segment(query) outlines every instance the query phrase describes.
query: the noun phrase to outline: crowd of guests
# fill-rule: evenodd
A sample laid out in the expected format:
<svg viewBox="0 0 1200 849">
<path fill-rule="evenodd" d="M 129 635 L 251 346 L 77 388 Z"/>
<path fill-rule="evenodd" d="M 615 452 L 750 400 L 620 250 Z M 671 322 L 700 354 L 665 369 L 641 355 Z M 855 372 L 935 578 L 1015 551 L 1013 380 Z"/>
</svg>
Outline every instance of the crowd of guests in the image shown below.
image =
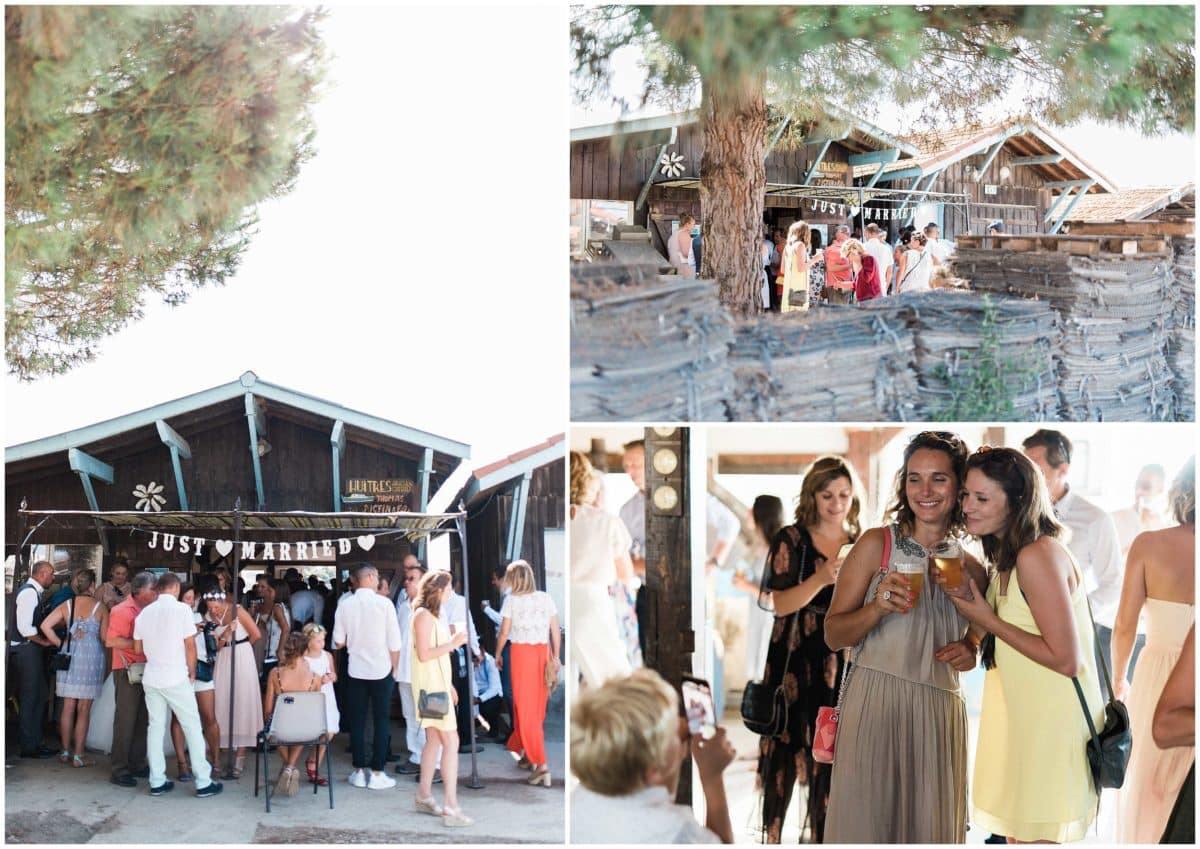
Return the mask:
<svg viewBox="0 0 1200 849">
<path fill-rule="evenodd" d="M 907 443 L 883 526 L 863 529 L 861 487 L 851 466 L 839 456 L 820 457 L 806 472 L 792 523 L 773 531 L 760 585 L 743 579 L 746 591 L 761 594 L 774 619 L 762 680 L 783 693 L 788 714 L 781 734 L 761 737 L 758 763 L 763 836 L 779 843 L 792 793 L 799 784 L 807 796 L 801 812 L 816 843 L 962 843 L 969 827 L 991 833 L 990 842 L 1065 842 L 1083 839 L 1097 816 L 1100 796 L 1085 753 L 1090 723 L 1102 729 L 1106 704 L 1114 696 L 1127 704 L 1134 741 L 1124 784 L 1117 793 L 1117 840 L 1124 842 L 1194 842 L 1194 458 L 1188 461 L 1166 494 L 1161 466 L 1141 470 L 1134 507 L 1109 515 L 1070 487 L 1071 441 L 1060 432 L 1043 428 L 1024 441 L 1021 450 L 983 446 L 974 452 L 951 431 L 923 431 Z M 637 836 L 631 823 L 651 823 L 661 842 L 731 842 L 721 772 L 731 759 L 723 733 L 709 740 L 688 736 L 675 691 L 650 670 L 618 672 L 584 692 L 571 709 L 572 768 L 583 786 L 573 799 L 573 841 L 625 842 Z M 697 761 L 708 819 L 703 826 L 672 800 L 679 762 L 689 749 Z M 972 775 L 968 775 L 968 722 L 960 676 L 978 666 L 987 670 Z M 834 762 L 818 762 L 812 753 L 818 710 L 839 706 Z M 937 567 L 932 553 L 946 541 L 959 544 L 961 575 Z M 774 529 L 777 509 L 763 502 L 762 525 Z M 1145 617 L 1145 646 L 1137 656 L 1139 619 Z M 624 538 L 616 537 L 609 550 L 618 557 Z M 1114 693 L 1103 683 L 1110 668 Z"/>
<path fill-rule="evenodd" d="M 408 755 L 394 771 L 417 781 L 416 810 L 438 816 L 447 827 L 470 825 L 456 797 L 459 753 L 472 753 L 472 726 L 507 748 L 534 785 L 551 786 L 543 729 L 548 694 L 558 679 L 561 631 L 553 599 L 537 589 L 531 566 L 516 560 L 494 581 L 504 600 L 497 612 L 488 602 L 482 611 L 497 624 L 497 658 L 482 650 L 470 615 L 448 572 L 429 569 L 410 553 L 401 564 L 405 585 L 394 594 L 374 565 L 361 564 L 351 570 L 340 597 L 330 585 L 290 568 L 281 579 L 265 573 L 234 604 L 229 571 L 220 566 L 189 584 L 172 572 L 133 571 L 127 561 L 117 560 L 109 581 L 97 587 L 92 569 L 80 569 L 44 604 L 42 597 L 55 579 L 54 565 L 41 560 L 14 594 L 8 622 L 10 665 L 19 700 L 19 755 L 29 758 L 54 758 L 77 769 L 96 765 L 87 748 L 89 732 L 105 741 L 113 784 L 134 789 L 143 777 L 156 797 L 191 782 L 200 798 L 222 792 L 221 782 L 242 777 L 247 752 L 258 745 L 281 694 L 323 692 L 326 734 L 316 746 L 279 746 L 282 764 L 274 792 L 294 796 L 301 782 L 301 760 L 309 783 L 328 785 L 321 768 L 330 742 L 343 728 L 350 733 L 351 786 L 380 790 L 396 786 L 384 767 L 392 759 L 389 715 L 393 692 L 400 696 Z M 59 707 L 59 751 L 43 745 L 51 679 Z M 113 713 L 101 718 L 93 710 L 108 677 L 111 681 Z M 168 778 L 164 744 L 169 729 L 176 756 L 175 780 Z M 433 799 L 433 784 L 442 784 L 442 800 Z"/>
</svg>

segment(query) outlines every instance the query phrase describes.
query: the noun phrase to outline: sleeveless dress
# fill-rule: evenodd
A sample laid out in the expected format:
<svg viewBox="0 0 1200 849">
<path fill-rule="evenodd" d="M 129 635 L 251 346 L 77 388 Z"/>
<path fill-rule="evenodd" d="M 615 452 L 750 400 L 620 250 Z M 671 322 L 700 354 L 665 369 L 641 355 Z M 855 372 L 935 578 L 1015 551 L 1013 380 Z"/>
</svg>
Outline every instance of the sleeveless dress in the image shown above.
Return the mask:
<svg viewBox="0 0 1200 849">
<path fill-rule="evenodd" d="M 1058 843 L 1082 840 L 1097 812 L 1097 798 L 1086 756 L 1086 744 L 1090 735 L 1072 679 L 1032 661 L 998 638 L 995 642 L 995 667 L 986 672 L 972 789 L 974 819 L 984 830 L 1025 841 L 1047 840 Z M 1070 601 L 1083 661 L 1078 678 L 1098 730 L 1103 727 L 1103 703 L 1095 665 L 1095 639 L 1083 582 L 1078 580 Z M 1019 585 L 1016 568 L 1012 569 L 1006 593 L 1000 594 L 1001 575 L 993 579 L 987 597 L 1001 619 L 1032 634 L 1041 634 Z"/>
<path fill-rule="evenodd" d="M 1135 668 L 1128 705 L 1134 742 L 1124 786 L 1118 791 L 1117 840 L 1122 843 L 1155 843 L 1162 835 L 1173 806 L 1194 759 L 1194 747 L 1159 748 L 1154 741 L 1151 730 L 1154 711 L 1166 681 L 1179 658 L 1183 643 L 1194 622 L 1194 605 L 1148 598 L 1144 607 L 1147 620 L 1146 643 Z"/>
<path fill-rule="evenodd" d="M 340 726 L 340 713 L 337 703 L 332 683 L 326 682 L 321 685 L 321 692 L 325 695 L 325 700 L 328 732 L 332 735 L 338 733 Z M 317 659 L 304 654 L 304 659 L 312 673 L 318 676 L 323 676 L 331 671 L 330 655 L 323 651 Z"/>
<path fill-rule="evenodd" d="M 100 695 L 104 678 L 105 664 L 104 651 L 99 638 L 100 622 L 96 615 L 101 606 L 98 602 L 87 617 L 74 619 L 69 653 L 72 658 L 70 668 L 56 673 L 56 693 L 59 697 L 95 700 Z M 73 610 L 79 599 L 70 601 Z M 60 653 L 66 652 L 67 647 L 65 641 Z"/>
<path fill-rule="evenodd" d="M 252 647 L 249 642 L 239 642 L 249 635 L 236 618 L 235 645 L 220 648 L 218 652 L 214 673 L 216 713 L 220 732 L 220 747 L 227 748 L 253 746 L 264 723 L 259 677 Z M 230 694 L 231 668 L 235 678 L 233 698 L 232 735 L 230 725 Z M 216 629 L 215 633 L 219 640 L 230 626 L 222 625 Z"/>
<path fill-rule="evenodd" d="M 411 636 L 411 666 L 413 699 L 419 710 L 419 695 L 422 690 L 428 693 L 441 692 L 449 692 L 453 690 L 449 654 L 445 654 L 427 662 L 421 662 L 417 655 L 415 628 L 418 622 L 415 614 L 410 624 Z M 456 712 L 452 703 L 451 709 L 442 719 L 419 718 L 420 728 L 433 728 L 446 731 L 457 731 Z M 437 646 L 450 641 L 450 634 L 446 623 L 435 617 L 428 617 L 434 621 L 432 645 Z"/>
<path fill-rule="evenodd" d="M 810 297 L 809 288 L 809 273 L 807 269 L 802 267 L 808 258 L 802 242 L 794 246 L 789 245 L 785 248 L 783 265 L 784 273 L 784 286 L 781 305 L 781 311 L 785 313 L 794 311 L 799 312 L 807 310 Z M 805 298 L 805 306 L 799 307 L 790 305 L 790 296 L 792 292 L 802 293 Z"/>
<path fill-rule="evenodd" d="M 856 651 L 843 698 L 824 838 L 827 843 L 964 843 L 967 820 L 967 713 L 956 670 L 934 658 L 934 651 L 964 636 L 968 625 L 943 592 L 926 579 L 917 604 L 909 614 L 889 614 L 865 638 Z M 893 538 L 888 572 L 896 571 L 898 552 L 927 557 L 927 550 L 892 526 L 884 530 Z M 863 601 L 872 599 L 882 576 L 877 568 Z"/>
<path fill-rule="evenodd" d="M 816 842 L 823 842 L 832 766 L 812 761 L 812 742 L 818 708 L 835 704 L 844 666 L 841 653 L 830 651 L 824 640 L 824 619 L 833 595 L 833 586 L 823 588 L 804 609 L 786 616 L 774 617 L 762 680 L 773 688 L 783 683 L 788 706 L 788 726 L 779 738 L 761 737 L 758 770 L 763 791 L 762 824 L 770 844 L 780 842 L 785 817 L 796 782 L 807 787 L 807 808 L 804 815 Z M 764 569 L 768 572 L 765 585 L 768 590 L 787 590 L 810 578 L 824 559 L 804 527 L 794 525 L 783 528 L 774 538 Z"/>
</svg>

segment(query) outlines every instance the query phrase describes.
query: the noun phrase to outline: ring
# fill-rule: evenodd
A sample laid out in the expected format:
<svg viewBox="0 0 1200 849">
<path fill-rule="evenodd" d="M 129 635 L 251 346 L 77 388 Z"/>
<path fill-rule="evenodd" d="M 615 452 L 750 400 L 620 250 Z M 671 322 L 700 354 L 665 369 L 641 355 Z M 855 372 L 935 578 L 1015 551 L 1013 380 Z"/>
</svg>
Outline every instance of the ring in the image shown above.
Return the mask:
<svg viewBox="0 0 1200 849">
<path fill-rule="evenodd" d="M 892 594 L 891 594 L 890 590 L 885 590 L 881 597 L 886 601 L 890 600 Z"/>
</svg>

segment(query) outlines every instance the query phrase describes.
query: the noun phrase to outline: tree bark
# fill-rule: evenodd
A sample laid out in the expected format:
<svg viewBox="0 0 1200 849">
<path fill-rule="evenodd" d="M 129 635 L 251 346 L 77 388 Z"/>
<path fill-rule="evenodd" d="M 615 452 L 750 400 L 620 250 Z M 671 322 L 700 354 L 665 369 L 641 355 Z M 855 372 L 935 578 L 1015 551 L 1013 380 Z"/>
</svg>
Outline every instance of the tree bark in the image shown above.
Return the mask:
<svg viewBox="0 0 1200 849">
<path fill-rule="evenodd" d="M 702 265 L 699 276 L 717 281 L 720 301 L 731 311 L 741 314 L 761 312 L 761 240 L 766 177 L 764 161 L 768 119 L 765 91 L 765 74 L 743 76 L 734 80 L 704 79 L 702 92 L 703 146 L 700 195 L 701 201 Z"/>
</svg>

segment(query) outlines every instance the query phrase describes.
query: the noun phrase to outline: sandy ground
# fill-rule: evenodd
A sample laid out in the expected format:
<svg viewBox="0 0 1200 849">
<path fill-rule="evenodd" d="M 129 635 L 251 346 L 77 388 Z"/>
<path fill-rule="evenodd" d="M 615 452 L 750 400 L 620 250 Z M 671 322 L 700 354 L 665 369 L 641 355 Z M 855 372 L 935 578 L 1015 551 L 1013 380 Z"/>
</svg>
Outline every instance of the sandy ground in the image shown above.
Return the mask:
<svg viewBox="0 0 1200 849">
<path fill-rule="evenodd" d="M 446 829 L 436 818 L 416 813 L 412 805 L 416 787 L 411 777 L 388 773 L 398 781 L 395 789 L 376 791 L 354 788 L 346 780 L 351 768 L 347 734 L 339 735 L 333 746 L 334 809 L 330 811 L 326 787 L 315 797 L 306 783 L 294 798 L 272 798 L 272 813 L 265 813 L 262 793 L 255 799 L 253 759 L 248 759 L 246 772 L 239 781 L 224 781 L 225 791 L 215 798 L 196 799 L 191 785 L 176 784 L 174 792 L 150 798 L 145 779 L 133 790 L 110 785 L 108 756 L 96 755 L 96 767 L 76 770 L 52 760 L 22 760 L 8 755 L 5 773 L 5 840 L 10 843 L 361 843 L 384 844 L 421 843 L 562 843 L 565 832 L 563 776 L 565 762 L 564 719 L 559 698 L 546 722 L 547 755 L 554 780 L 551 788 L 530 786 L 503 746 L 488 742 L 476 759 L 482 789 L 469 789 L 470 757 L 461 755 L 460 805 L 476 822 L 468 828 Z M 403 752 L 403 728 L 393 726 L 393 748 Z M 174 758 L 168 758 L 168 776 L 176 774 Z M 272 755 L 272 773 L 278 774 L 280 760 Z"/>
</svg>

